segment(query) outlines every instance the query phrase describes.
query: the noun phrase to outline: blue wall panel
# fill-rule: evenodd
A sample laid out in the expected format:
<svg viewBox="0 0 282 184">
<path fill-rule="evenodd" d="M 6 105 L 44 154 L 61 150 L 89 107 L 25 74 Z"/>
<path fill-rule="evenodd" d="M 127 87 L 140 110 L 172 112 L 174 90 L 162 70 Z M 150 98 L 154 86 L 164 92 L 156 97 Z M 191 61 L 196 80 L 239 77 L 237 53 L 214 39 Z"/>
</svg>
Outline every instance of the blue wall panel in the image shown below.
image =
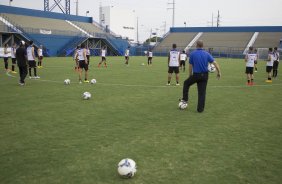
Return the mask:
<svg viewBox="0 0 282 184">
<path fill-rule="evenodd" d="M 77 16 L 73 15 L 69 15 L 61 13 L 48 12 L 44 11 L 30 9 L 15 7 L 0 5 L 0 13 L 5 13 L 21 15 L 38 17 L 47 18 L 57 19 L 75 21 L 84 22 L 88 23 L 92 23 L 93 20 L 92 17 Z"/>
</svg>

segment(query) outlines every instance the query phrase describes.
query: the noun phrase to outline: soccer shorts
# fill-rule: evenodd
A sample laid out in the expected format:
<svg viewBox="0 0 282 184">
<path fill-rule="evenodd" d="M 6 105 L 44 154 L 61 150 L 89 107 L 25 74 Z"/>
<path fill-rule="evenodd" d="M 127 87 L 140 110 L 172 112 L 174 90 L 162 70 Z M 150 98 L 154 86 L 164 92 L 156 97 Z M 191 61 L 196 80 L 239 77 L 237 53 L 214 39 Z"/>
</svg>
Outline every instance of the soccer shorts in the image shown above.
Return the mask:
<svg viewBox="0 0 282 184">
<path fill-rule="evenodd" d="M 29 59 L 28 64 L 30 68 L 35 68 L 36 67 L 36 63 L 35 60 L 30 60 Z"/>
<path fill-rule="evenodd" d="M 170 66 L 168 70 L 168 73 L 173 73 L 178 74 L 179 72 L 179 67 L 172 67 Z"/>
<path fill-rule="evenodd" d="M 279 61 L 274 61 L 273 66 L 273 70 L 277 70 L 278 69 Z"/>
<path fill-rule="evenodd" d="M 106 61 L 106 57 L 102 56 L 102 61 Z"/>
<path fill-rule="evenodd" d="M 13 65 L 18 64 L 16 62 L 16 58 L 12 58 L 12 63 Z"/>
<path fill-rule="evenodd" d="M 79 68 L 81 69 L 85 69 L 83 70 L 88 71 L 88 64 L 86 64 L 85 60 L 80 60 L 79 63 Z"/>
<path fill-rule="evenodd" d="M 185 61 L 183 60 L 180 61 L 180 66 L 185 66 Z"/>
<path fill-rule="evenodd" d="M 269 73 L 272 71 L 273 67 L 274 66 L 266 66 L 266 72 Z"/>
<path fill-rule="evenodd" d="M 246 74 L 253 74 L 253 71 L 254 67 L 246 67 Z"/>
</svg>

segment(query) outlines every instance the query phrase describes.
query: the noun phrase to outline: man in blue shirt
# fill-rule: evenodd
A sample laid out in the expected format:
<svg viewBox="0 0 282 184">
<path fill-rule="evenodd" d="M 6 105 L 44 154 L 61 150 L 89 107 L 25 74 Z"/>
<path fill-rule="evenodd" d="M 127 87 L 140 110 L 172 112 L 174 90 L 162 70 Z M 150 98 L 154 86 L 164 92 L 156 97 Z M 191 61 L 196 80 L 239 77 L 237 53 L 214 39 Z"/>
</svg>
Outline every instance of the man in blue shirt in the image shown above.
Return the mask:
<svg viewBox="0 0 282 184">
<path fill-rule="evenodd" d="M 219 79 L 221 76 L 221 74 L 219 66 L 215 61 L 213 57 L 206 51 L 203 48 L 203 41 L 199 40 L 196 45 L 197 49 L 190 54 L 189 63 L 189 78 L 184 82 L 183 91 L 183 97 L 181 101 L 184 103 L 188 103 L 189 89 L 192 84 L 197 83 L 198 93 L 198 102 L 197 111 L 199 112 L 203 112 L 204 110 L 205 104 L 206 88 L 208 80 L 208 64 L 212 62 L 215 66 L 217 71 L 217 78 Z"/>
</svg>

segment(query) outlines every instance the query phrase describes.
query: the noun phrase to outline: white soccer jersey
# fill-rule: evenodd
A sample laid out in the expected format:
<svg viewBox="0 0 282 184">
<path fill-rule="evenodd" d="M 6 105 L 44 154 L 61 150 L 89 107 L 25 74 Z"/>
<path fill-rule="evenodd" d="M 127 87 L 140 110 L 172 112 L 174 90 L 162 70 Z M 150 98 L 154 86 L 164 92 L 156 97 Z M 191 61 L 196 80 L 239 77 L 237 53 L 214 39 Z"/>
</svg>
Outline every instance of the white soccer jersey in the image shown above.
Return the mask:
<svg viewBox="0 0 282 184">
<path fill-rule="evenodd" d="M 16 48 L 12 47 L 11 50 L 11 58 L 16 58 L 16 55 L 15 57 L 16 53 Z"/>
<path fill-rule="evenodd" d="M 8 49 L 7 48 L 5 49 L 4 47 L 4 53 L 3 57 L 5 58 L 9 57 Z M 6 49 L 6 54 L 5 52 Z"/>
<path fill-rule="evenodd" d="M 181 55 L 180 53 L 180 59 L 181 61 L 185 61 L 187 57 L 187 55 L 182 53 Z"/>
<path fill-rule="evenodd" d="M 274 60 L 275 58 L 273 53 L 269 53 L 268 56 L 270 59 L 270 61 L 267 61 L 266 66 L 273 66 Z"/>
<path fill-rule="evenodd" d="M 125 54 L 125 56 L 129 56 L 129 49 L 126 49 Z"/>
<path fill-rule="evenodd" d="M 274 52 L 274 61 L 279 61 L 280 57 L 280 55 L 278 51 L 276 52 Z"/>
<path fill-rule="evenodd" d="M 29 46 L 27 49 L 27 55 L 28 61 L 34 61 L 35 59 L 33 56 L 32 52 L 33 46 Z"/>
<path fill-rule="evenodd" d="M 180 55 L 179 51 L 175 50 L 171 50 L 170 53 L 170 57 L 169 66 L 172 67 L 178 67 L 179 65 L 179 53 Z"/>
<path fill-rule="evenodd" d="M 79 49 L 78 52 L 78 60 L 81 61 L 85 60 L 86 58 L 84 56 L 84 50 L 86 49 Z"/>
<path fill-rule="evenodd" d="M 86 55 L 90 55 L 90 49 L 87 49 L 86 51 Z"/>
<path fill-rule="evenodd" d="M 249 53 L 248 52 L 247 57 L 246 67 L 254 67 L 254 61 L 258 60 L 257 59 L 257 54 L 253 53 Z"/>
<path fill-rule="evenodd" d="M 38 51 L 38 56 L 43 56 L 43 52 L 41 48 L 39 48 Z"/>
<path fill-rule="evenodd" d="M 106 50 L 104 49 L 101 50 L 101 55 L 102 57 L 106 57 Z"/>
<path fill-rule="evenodd" d="M 153 57 L 153 52 L 149 51 L 148 53 L 148 57 Z"/>
</svg>

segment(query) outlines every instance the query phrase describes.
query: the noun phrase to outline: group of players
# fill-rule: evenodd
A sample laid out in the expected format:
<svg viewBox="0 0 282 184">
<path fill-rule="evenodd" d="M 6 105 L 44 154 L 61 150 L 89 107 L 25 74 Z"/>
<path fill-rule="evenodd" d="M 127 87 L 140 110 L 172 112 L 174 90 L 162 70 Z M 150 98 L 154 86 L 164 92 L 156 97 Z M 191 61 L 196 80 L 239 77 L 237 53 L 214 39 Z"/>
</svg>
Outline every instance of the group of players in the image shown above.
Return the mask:
<svg viewBox="0 0 282 184">
<path fill-rule="evenodd" d="M 268 53 L 268 57 L 266 61 L 266 65 L 267 79 L 265 82 L 270 83 L 272 83 L 272 78 L 276 78 L 278 73 L 278 69 L 280 56 L 278 51 L 276 46 L 273 50 L 273 48 L 269 48 Z M 254 85 L 254 68 L 256 73 L 257 71 L 257 66 L 258 55 L 256 49 L 252 48 L 254 47 L 249 47 L 248 53 L 246 54 L 245 59 L 246 65 L 247 85 L 250 86 Z"/>
<path fill-rule="evenodd" d="M 42 64 L 43 58 L 43 48 L 42 44 L 37 50 L 38 61 L 36 65 L 36 54 L 35 49 L 33 43 L 33 41 L 29 41 L 27 45 L 24 41 L 20 41 L 19 47 L 15 42 L 12 46 L 9 51 L 9 45 L 7 44 L 4 45 L 4 63 L 6 72 L 17 73 L 15 70 L 15 66 L 18 65 L 20 74 L 20 79 L 19 84 L 21 85 L 25 85 L 25 79 L 29 71 L 29 79 L 37 79 L 41 78 L 37 75 L 37 68 L 43 68 Z M 12 61 L 12 66 L 10 70 L 9 68 L 9 60 L 10 56 Z M 32 75 L 32 68 L 34 72 L 34 73 L 33 77 Z M 30 70 L 28 71 L 27 72 L 27 68 Z"/>
</svg>

